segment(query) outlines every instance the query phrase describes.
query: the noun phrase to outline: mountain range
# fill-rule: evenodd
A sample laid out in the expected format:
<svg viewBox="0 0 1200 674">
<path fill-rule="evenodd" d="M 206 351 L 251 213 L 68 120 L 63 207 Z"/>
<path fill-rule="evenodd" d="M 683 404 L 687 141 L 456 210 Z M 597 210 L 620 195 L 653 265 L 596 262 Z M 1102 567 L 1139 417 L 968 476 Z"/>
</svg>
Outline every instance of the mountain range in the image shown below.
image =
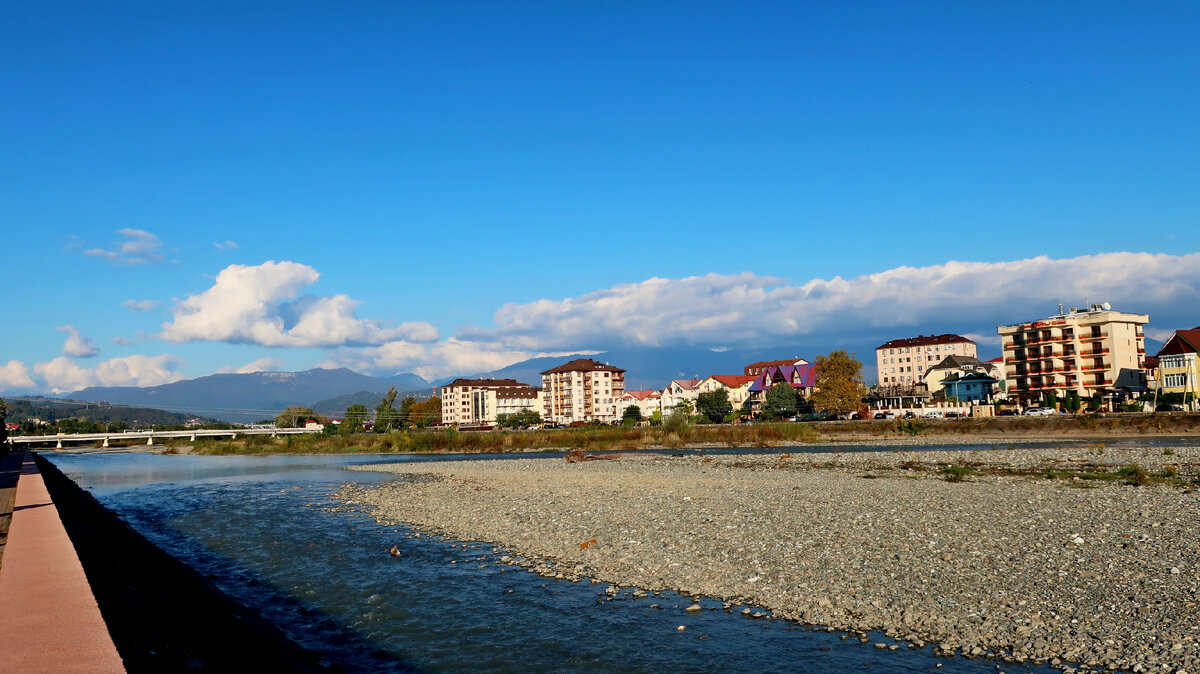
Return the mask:
<svg viewBox="0 0 1200 674">
<path fill-rule="evenodd" d="M 429 391 L 429 383 L 417 375 L 404 373 L 385 378 L 373 377 L 342 368 L 338 369 L 313 369 L 301 372 L 258 372 L 242 374 L 222 373 L 150 387 L 91 387 L 65 395 L 74 400 L 114 403 L 205 415 L 225 421 L 246 422 L 272 418 L 289 405 L 311 406 L 319 401 L 346 394 L 368 392 L 374 395 L 374 403 L 393 386 L 400 392 Z"/>
</svg>

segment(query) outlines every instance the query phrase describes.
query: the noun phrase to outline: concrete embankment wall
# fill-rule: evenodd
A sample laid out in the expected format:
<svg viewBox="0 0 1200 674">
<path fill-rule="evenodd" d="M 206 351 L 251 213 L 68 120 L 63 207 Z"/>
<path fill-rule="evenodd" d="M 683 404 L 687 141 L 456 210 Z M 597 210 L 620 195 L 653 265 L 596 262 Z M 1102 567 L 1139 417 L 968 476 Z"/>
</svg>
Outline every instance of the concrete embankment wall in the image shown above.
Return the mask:
<svg viewBox="0 0 1200 674">
<path fill-rule="evenodd" d="M 331 671 L 319 662 L 320 656 L 297 645 L 256 613 L 238 603 L 186 564 L 166 554 L 113 514 L 41 456 L 36 460 L 94 593 L 96 602 L 128 672 L 154 672 L 192 670 L 237 672 L 244 671 L 295 672 Z"/>
</svg>

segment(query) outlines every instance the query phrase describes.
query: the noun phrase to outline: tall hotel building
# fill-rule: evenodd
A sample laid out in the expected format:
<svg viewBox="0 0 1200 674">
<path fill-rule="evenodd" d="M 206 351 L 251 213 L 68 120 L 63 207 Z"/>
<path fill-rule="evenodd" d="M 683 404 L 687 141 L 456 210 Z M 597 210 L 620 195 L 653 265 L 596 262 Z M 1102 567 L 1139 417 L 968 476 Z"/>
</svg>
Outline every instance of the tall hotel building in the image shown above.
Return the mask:
<svg viewBox="0 0 1200 674">
<path fill-rule="evenodd" d="M 1145 353 L 1143 327 L 1149 320 L 1148 315 L 1113 311 L 1108 303 L 1091 305 L 1087 310 L 1074 308 L 1042 320 L 996 328 L 1003 341 L 1005 383 L 1008 395 L 1029 401 L 1040 397 L 1044 393 L 1062 395 L 1073 391 L 1084 397 L 1118 387 L 1145 387 Z"/>
<path fill-rule="evenodd" d="M 579 421 L 612 421 L 620 418 L 619 401 L 625 390 L 625 370 L 589 359 L 576 359 L 542 373 L 542 417 L 547 423 L 568 424 Z"/>
</svg>

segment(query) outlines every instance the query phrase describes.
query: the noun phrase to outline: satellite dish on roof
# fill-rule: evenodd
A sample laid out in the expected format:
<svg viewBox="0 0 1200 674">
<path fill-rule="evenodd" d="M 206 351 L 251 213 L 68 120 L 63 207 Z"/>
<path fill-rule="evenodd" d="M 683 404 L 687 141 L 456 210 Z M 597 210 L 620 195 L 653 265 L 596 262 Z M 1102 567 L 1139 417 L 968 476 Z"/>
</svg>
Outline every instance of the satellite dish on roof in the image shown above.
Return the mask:
<svg viewBox="0 0 1200 674">
<path fill-rule="evenodd" d="M 1110 303 L 1106 301 L 1107 302 L 1103 302 L 1101 306 L 1102 306 L 1105 311 L 1109 311 L 1112 308 Z"/>
</svg>

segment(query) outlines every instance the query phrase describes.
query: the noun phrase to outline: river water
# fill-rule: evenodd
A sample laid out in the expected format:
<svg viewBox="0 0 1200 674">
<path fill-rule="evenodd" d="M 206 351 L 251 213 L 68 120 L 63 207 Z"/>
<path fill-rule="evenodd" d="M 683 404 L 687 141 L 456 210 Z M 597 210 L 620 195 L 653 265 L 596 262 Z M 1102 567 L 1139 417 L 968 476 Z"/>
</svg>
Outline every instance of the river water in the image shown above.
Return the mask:
<svg viewBox="0 0 1200 674">
<path fill-rule="evenodd" d="M 497 562 L 502 552 L 487 544 L 451 541 L 378 524 L 364 514 L 337 507 L 331 496 L 342 483 L 394 480 L 395 475 L 341 470 L 348 465 L 401 461 L 452 460 L 457 457 L 339 456 L 214 457 L 116 452 L 48 452 L 43 454 L 151 541 L 204 574 L 233 597 L 261 613 L 301 645 L 324 654 L 327 661 L 354 671 L 663 671 L 938 672 L 1055 671 L 1048 668 L 977 659 L 933 657 L 931 649 L 880 650 L 873 643 L 891 641 L 875 634 L 869 644 L 777 620 L 757 620 L 720 610 L 720 602 L 705 600 L 706 612 L 684 613 L 691 600 L 669 593 L 635 600 L 627 591 L 614 601 L 605 601 L 604 584 L 558 582 Z M 730 451 L 812 451 L 813 447 Z M 396 544 L 401 556 L 388 554 Z"/>
</svg>

